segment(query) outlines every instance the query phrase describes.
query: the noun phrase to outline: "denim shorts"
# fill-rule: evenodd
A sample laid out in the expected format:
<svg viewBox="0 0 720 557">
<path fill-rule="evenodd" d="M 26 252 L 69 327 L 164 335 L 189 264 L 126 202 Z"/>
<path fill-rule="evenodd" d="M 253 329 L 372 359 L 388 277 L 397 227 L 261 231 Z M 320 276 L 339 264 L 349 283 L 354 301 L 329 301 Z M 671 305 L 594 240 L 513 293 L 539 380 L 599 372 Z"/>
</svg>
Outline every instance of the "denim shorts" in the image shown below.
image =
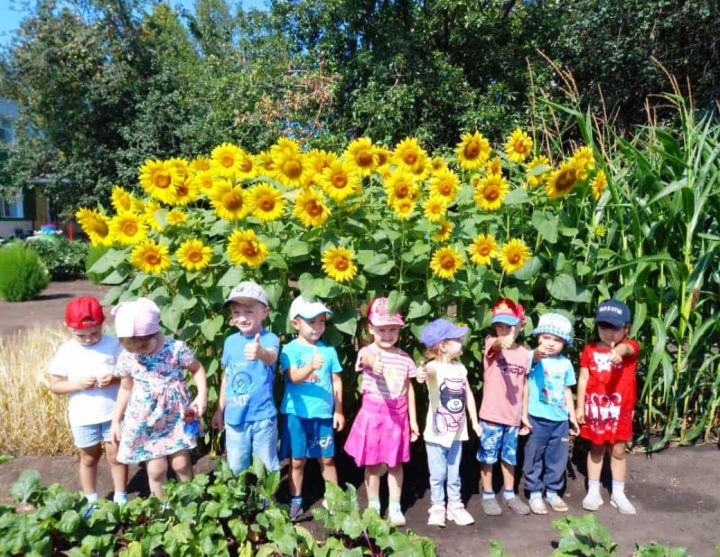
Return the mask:
<svg viewBox="0 0 720 557">
<path fill-rule="evenodd" d="M 482 428 L 482 436 L 480 440 L 480 445 L 477 454 L 477 460 L 482 463 L 487 464 L 494 464 L 500 455 L 502 460 L 514 466 L 517 462 L 518 426 L 512 426 L 487 422 L 480 420 Z"/>
<path fill-rule="evenodd" d="M 227 458 L 231 469 L 235 475 L 250 466 L 253 454 L 259 459 L 268 471 L 274 471 L 279 470 L 277 451 L 278 434 L 276 417 L 235 425 L 225 424 Z"/>
<path fill-rule="evenodd" d="M 71 426 L 71 430 L 76 447 L 81 448 L 87 448 L 95 446 L 99 444 L 103 441 L 110 441 L 111 420 L 108 421 L 96 424 L 83 425 L 75 426 Z"/>
<path fill-rule="evenodd" d="M 291 457 L 295 459 L 312 458 L 330 458 L 334 456 L 334 434 L 332 418 L 304 418 L 291 414 L 286 414 L 283 419 L 281 446 L 281 458 Z"/>
</svg>

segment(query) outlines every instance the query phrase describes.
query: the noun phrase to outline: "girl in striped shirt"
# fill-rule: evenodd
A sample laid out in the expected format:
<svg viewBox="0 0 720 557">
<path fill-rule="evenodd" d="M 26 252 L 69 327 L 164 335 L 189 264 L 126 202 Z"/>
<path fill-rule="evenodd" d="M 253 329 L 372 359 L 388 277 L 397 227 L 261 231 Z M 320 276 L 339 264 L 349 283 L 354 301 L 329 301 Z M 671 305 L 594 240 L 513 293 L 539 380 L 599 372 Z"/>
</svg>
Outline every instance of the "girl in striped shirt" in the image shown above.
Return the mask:
<svg viewBox="0 0 720 557">
<path fill-rule="evenodd" d="M 368 499 L 368 506 L 380 512 L 379 487 L 381 478 L 387 471 L 389 496 L 388 519 L 395 526 L 405 526 L 405 520 L 400 505 L 403 476 L 402 464 L 410 460 L 410 442 L 417 439 L 419 432 L 416 416 L 415 397 L 410 379 L 416 376 L 416 367 L 409 355 L 395 347 L 404 321 L 400 313 L 390 314 L 387 298 L 377 298 L 371 303 L 368 316 L 370 333 L 374 341 L 359 351 L 355 370 L 362 373 L 362 406 L 356 417 L 345 445 L 346 452 L 353 457 L 358 466 L 365 466 L 365 483 Z"/>
</svg>

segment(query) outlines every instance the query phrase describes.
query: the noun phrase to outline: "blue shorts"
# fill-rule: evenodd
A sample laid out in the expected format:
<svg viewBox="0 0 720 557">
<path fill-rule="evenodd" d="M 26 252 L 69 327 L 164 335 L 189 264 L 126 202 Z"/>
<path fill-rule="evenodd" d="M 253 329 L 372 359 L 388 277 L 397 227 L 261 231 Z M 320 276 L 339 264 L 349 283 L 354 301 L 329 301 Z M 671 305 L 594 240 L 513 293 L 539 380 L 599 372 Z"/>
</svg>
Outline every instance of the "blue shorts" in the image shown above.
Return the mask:
<svg viewBox="0 0 720 557">
<path fill-rule="evenodd" d="M 235 475 L 250 466 L 253 454 L 260 460 L 268 471 L 274 471 L 279 470 L 279 465 L 277 453 L 277 442 L 278 438 L 277 419 L 274 417 L 257 421 L 236 425 L 225 424 L 227 458 L 231 469 Z"/>
<path fill-rule="evenodd" d="M 98 445 L 104 441 L 110 441 L 111 420 L 96 424 L 83 425 L 75 426 L 71 426 L 71 430 L 75 445 L 79 448 L 88 448 Z"/>
<path fill-rule="evenodd" d="M 295 459 L 314 458 L 330 458 L 334 456 L 334 435 L 332 418 L 304 418 L 291 414 L 285 414 L 281 432 L 281 458 L 291 457 Z"/>
<path fill-rule="evenodd" d="M 482 463 L 487 464 L 495 464 L 500 454 L 502 460 L 514 466 L 517 461 L 516 455 L 517 451 L 518 437 L 519 427 L 493 423 L 480 420 L 482 428 L 482 436 L 480 440 L 480 446 L 477 453 L 477 460 Z"/>
</svg>

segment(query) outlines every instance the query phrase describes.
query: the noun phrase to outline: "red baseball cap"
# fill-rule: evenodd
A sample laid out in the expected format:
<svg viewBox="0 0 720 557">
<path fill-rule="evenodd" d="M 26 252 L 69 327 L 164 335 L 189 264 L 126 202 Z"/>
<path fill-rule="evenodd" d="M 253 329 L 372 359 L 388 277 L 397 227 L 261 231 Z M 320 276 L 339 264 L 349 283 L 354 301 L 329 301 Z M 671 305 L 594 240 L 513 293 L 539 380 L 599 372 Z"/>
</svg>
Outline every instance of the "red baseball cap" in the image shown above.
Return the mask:
<svg viewBox="0 0 720 557">
<path fill-rule="evenodd" d="M 89 296 L 77 297 L 70 300 L 66 306 L 65 313 L 65 324 L 69 327 L 75 329 L 85 329 L 101 325 L 104 321 L 104 314 L 101 306 L 99 302 L 96 298 Z"/>
</svg>

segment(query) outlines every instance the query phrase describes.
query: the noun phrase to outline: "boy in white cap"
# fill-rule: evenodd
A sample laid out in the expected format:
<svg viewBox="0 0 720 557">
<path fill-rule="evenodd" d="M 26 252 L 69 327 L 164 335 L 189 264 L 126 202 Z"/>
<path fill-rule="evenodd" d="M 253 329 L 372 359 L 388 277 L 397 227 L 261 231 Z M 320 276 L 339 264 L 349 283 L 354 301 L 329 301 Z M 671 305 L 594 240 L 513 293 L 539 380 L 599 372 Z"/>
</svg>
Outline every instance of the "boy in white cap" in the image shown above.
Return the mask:
<svg viewBox="0 0 720 557">
<path fill-rule="evenodd" d="M 227 298 L 231 313 L 230 323 L 239 330 L 225 340 L 221 360 L 224 371 L 217 408 L 212 420 L 212 426 L 217 429 L 225 427 L 227 459 L 231 469 L 235 475 L 249 466 L 254 454 L 270 472 L 278 470 L 277 443 L 278 439 L 277 412 L 273 395 L 276 363 L 279 351 L 279 338 L 274 334 L 264 329 L 262 324 L 269 311 L 267 295 L 261 286 L 251 280 L 238 283 Z"/>
<path fill-rule="evenodd" d="M 334 430 L 342 431 L 345 421 L 342 409 L 342 382 L 339 374 L 342 370 L 335 348 L 324 343 L 320 338 L 325 331 L 326 319 L 333 314 L 323 303 L 298 296 L 292 303 L 289 315 L 292 325 L 297 332 L 297 338 L 283 347 L 280 359 L 281 368 L 285 378 L 285 390 L 280 410 L 285 416 L 282 426 L 281 458 L 291 457 L 289 481 L 291 499 L 290 518 L 296 521 L 303 513 L 302 488 L 306 458 L 318 458 L 324 480 L 337 484 L 337 473 L 334 461 Z"/>
<path fill-rule="evenodd" d="M 568 318 L 558 313 L 548 313 L 541 316 L 532 334 L 538 337 L 538 347 L 532 352 L 527 409 L 529 422 L 531 426 L 531 434 L 525 447 L 523 472 L 525 488 L 530 492 L 530 510 L 536 514 L 547 514 L 548 510 L 543 499 L 543 489 L 546 500 L 553 510 L 561 512 L 567 511 L 568 507 L 558 493 L 564 487 L 569 448 L 569 433 L 577 434 L 578 429 L 571 386 L 576 384 L 575 372 L 569 359 L 562 354 L 563 347 L 573 343 L 572 324 Z"/>
</svg>

